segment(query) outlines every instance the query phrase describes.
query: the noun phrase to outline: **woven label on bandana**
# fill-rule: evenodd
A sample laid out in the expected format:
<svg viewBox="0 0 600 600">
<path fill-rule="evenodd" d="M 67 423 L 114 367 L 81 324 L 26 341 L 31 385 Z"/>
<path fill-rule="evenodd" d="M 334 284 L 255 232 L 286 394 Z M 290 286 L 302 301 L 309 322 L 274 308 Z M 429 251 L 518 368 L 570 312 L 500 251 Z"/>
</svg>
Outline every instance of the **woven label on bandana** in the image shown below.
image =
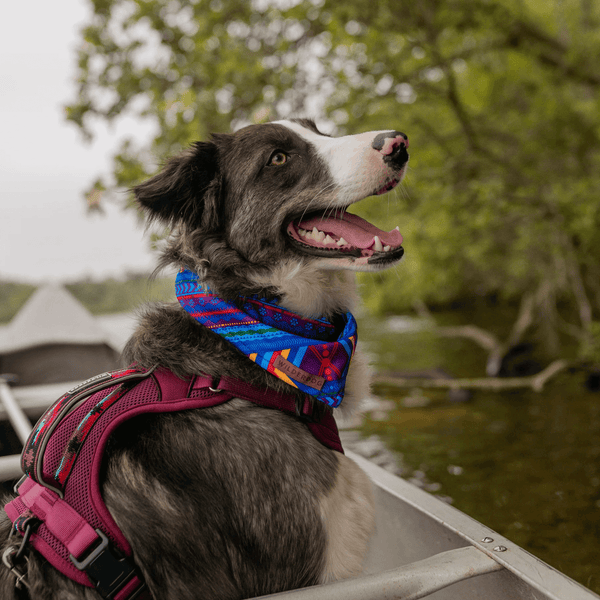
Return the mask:
<svg viewBox="0 0 600 600">
<path fill-rule="evenodd" d="M 206 285 L 199 282 L 198 277 L 190 271 L 184 270 L 178 274 L 176 282 L 176 294 L 182 307 L 201 324 L 218 334 L 231 343 L 257 364 L 280 379 L 325 403 L 336 408 L 342 401 L 348 368 L 355 349 L 357 338 L 356 321 L 350 312 L 340 316 L 338 325 L 323 319 L 307 319 L 280 307 L 277 302 L 254 297 L 240 297 L 237 302 L 230 302 L 212 294 Z"/>
<path fill-rule="evenodd" d="M 280 354 L 273 363 L 274 368 L 278 369 L 286 375 L 303 383 L 308 386 L 317 390 L 321 390 L 325 382 L 325 378 L 308 373 L 297 367 L 285 359 Z"/>
</svg>

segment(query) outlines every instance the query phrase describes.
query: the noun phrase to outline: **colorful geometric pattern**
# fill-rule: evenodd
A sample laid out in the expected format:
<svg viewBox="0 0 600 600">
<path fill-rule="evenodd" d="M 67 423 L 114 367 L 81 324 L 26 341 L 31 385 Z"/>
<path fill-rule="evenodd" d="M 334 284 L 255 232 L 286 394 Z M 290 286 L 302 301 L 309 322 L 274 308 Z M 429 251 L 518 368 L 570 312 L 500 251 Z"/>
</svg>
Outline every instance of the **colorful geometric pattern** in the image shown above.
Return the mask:
<svg viewBox="0 0 600 600">
<path fill-rule="evenodd" d="M 130 387 L 125 384 L 122 384 L 97 403 L 86 415 L 75 430 L 68 442 L 64 451 L 62 458 L 54 475 L 54 479 L 62 486 L 64 487 L 82 446 L 95 423 L 106 410 L 129 391 Z"/>
<path fill-rule="evenodd" d="M 44 414 L 36 424 L 24 446 L 21 457 L 21 466 L 24 473 L 36 480 L 43 474 L 35 472 L 36 464 L 36 458 L 38 454 L 40 444 L 45 440 L 47 431 L 55 425 L 58 418 L 66 407 L 76 395 L 80 394 L 86 390 L 92 388 L 97 384 L 113 381 L 137 372 L 135 369 L 123 369 L 109 372 L 95 376 L 83 382 L 71 390 L 62 395 Z"/>
<path fill-rule="evenodd" d="M 236 303 L 226 301 L 210 292 L 206 284 L 200 283 L 197 275 L 188 270 L 182 270 L 177 276 L 175 290 L 180 304 L 191 316 L 204 326 L 216 332 L 239 349 L 252 360 L 273 375 L 332 407 L 337 407 L 342 402 L 347 371 L 357 343 L 357 328 L 355 319 L 350 312 L 340 315 L 339 325 L 323 319 L 307 319 L 280 307 L 277 302 L 255 297 L 240 297 Z"/>
</svg>

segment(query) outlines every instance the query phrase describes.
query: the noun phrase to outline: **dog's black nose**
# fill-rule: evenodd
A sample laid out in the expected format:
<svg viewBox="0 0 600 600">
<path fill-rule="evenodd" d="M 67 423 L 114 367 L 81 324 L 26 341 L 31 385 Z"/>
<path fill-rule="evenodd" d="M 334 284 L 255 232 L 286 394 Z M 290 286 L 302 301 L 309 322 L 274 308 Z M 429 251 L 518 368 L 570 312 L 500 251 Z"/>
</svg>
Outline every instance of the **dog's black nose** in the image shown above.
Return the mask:
<svg viewBox="0 0 600 600">
<path fill-rule="evenodd" d="M 409 156 L 407 150 L 409 144 L 407 135 L 398 131 L 390 131 L 378 134 L 373 140 L 372 147 L 384 155 L 383 161 L 394 168 L 399 169 L 407 162 Z"/>
</svg>

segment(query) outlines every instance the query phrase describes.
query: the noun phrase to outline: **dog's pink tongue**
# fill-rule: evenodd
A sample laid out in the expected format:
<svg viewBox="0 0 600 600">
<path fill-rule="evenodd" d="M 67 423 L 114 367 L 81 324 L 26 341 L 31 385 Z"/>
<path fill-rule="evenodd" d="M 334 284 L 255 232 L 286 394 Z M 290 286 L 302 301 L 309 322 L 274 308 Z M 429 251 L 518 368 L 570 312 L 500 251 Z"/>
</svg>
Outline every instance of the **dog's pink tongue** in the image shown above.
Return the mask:
<svg viewBox="0 0 600 600">
<path fill-rule="evenodd" d="M 374 236 L 378 236 L 383 245 L 388 245 L 394 247 L 400 246 L 403 240 L 402 236 L 397 229 L 387 232 L 381 230 L 362 218 L 352 214 L 344 212 L 340 219 L 339 215 L 334 218 L 325 219 L 321 216 L 317 216 L 304 220 L 299 223 L 300 228 L 311 231 L 315 227 L 320 231 L 330 234 L 334 234 L 339 238 L 343 238 L 349 244 L 357 248 L 366 249 L 373 246 Z"/>
</svg>

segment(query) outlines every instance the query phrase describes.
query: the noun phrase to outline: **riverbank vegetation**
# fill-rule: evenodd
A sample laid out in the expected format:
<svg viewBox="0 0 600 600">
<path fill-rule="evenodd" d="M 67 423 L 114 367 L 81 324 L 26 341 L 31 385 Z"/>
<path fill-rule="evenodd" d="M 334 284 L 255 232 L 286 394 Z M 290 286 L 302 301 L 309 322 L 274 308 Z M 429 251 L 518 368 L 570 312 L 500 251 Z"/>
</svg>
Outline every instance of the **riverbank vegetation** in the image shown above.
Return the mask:
<svg viewBox="0 0 600 600">
<path fill-rule="evenodd" d="M 132 311 L 145 301 L 174 301 L 173 281 L 169 278 L 150 278 L 150 274 L 143 274 L 135 273 L 119 279 L 111 278 L 101 280 L 82 279 L 68 283 L 64 286 L 93 314 L 97 315 L 101 314 L 122 313 Z M 9 281 L 0 281 L 0 324 L 6 324 L 12 319 L 37 287 L 33 285 Z"/>
<path fill-rule="evenodd" d="M 251 123 L 300 114 L 315 116 L 323 128 L 336 135 L 395 128 L 406 132 L 410 138 L 411 168 L 405 187 L 390 198 L 368 200 L 356 210 L 382 227 L 399 225 L 405 239 L 406 261 L 394 272 L 362 278 L 369 290 L 364 299 L 371 310 L 380 314 L 493 300 L 512 317 L 497 326 L 498 352 L 488 360 L 488 375 L 500 374 L 503 355 L 523 343 L 534 339 L 549 360 L 563 357 L 566 349 L 580 359 L 600 360 L 600 93 L 600 2 L 579 0 L 545 3 L 534 0 L 388 0 L 377 2 L 201 0 L 190 3 L 170 1 L 93 0 L 93 15 L 82 30 L 77 67 L 79 92 L 67 108 L 67 116 L 86 136 L 93 136 L 96 122 L 112 122 L 131 114 L 155 124 L 155 135 L 149 143 L 127 138 L 115 151 L 113 172 L 102 174 L 87 196 L 91 207 L 100 209 L 112 191 L 130 186 L 153 174 L 160 162 L 196 139 Z"/>
</svg>

